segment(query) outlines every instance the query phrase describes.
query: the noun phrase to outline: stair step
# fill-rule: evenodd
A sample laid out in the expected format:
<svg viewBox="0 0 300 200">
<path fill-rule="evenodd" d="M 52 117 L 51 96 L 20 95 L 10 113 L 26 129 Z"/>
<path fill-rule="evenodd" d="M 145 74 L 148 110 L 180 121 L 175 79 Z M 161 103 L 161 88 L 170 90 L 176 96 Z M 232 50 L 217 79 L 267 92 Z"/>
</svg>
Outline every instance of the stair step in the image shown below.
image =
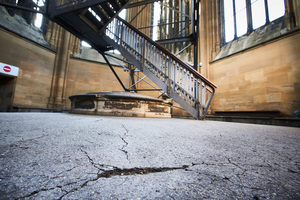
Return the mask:
<svg viewBox="0 0 300 200">
<path fill-rule="evenodd" d="M 118 0 L 122 5 L 123 6 L 129 1 L 123 0 Z"/>
<path fill-rule="evenodd" d="M 110 4 L 113 6 L 114 10 L 119 11 L 121 9 L 121 5 L 117 4 L 119 3 L 115 1 L 111 1 Z"/>
<path fill-rule="evenodd" d="M 100 17 L 104 24 L 108 23 L 109 19 L 107 15 L 105 15 L 99 6 L 95 6 L 90 8 Z"/>
<path fill-rule="evenodd" d="M 112 9 L 107 3 L 103 3 L 99 5 L 101 5 L 101 6 L 110 17 L 113 17 L 116 11 L 112 10 Z"/>
<path fill-rule="evenodd" d="M 131 25 L 127 22 L 123 20 L 116 15 L 124 6 L 133 0 L 117 0 L 103 1 L 85 0 L 86 7 L 76 11 L 58 15 L 54 20 L 75 35 L 82 39 L 86 39 L 95 49 L 101 53 L 113 49 L 118 49 L 122 55 L 141 71 L 159 87 L 171 98 L 181 105 L 184 109 L 197 119 L 204 119 L 215 91 L 216 86 L 194 69 L 178 58 L 166 49 L 153 41 L 153 40 Z M 78 12 L 84 10 L 87 12 L 78 15 Z M 102 32 L 106 28 L 106 35 Z"/>
<path fill-rule="evenodd" d="M 103 27 L 104 24 L 102 23 L 100 18 L 97 19 L 91 12 L 87 11 L 84 15 L 95 27 L 96 25 L 96 29 L 99 30 Z"/>
<path fill-rule="evenodd" d="M 170 97 L 179 104 L 196 119 L 204 119 L 213 96 L 216 86 L 198 72 L 185 63 L 163 47 L 154 42 L 153 40 L 125 21 L 119 18 L 117 18 L 112 25 L 107 27 L 107 34 L 110 35 L 103 38 L 115 48 L 119 50 L 123 56 L 140 70 Z M 121 45 L 117 42 L 122 38 L 119 38 L 123 35 Z M 120 34 L 120 30 L 124 31 Z"/>
</svg>

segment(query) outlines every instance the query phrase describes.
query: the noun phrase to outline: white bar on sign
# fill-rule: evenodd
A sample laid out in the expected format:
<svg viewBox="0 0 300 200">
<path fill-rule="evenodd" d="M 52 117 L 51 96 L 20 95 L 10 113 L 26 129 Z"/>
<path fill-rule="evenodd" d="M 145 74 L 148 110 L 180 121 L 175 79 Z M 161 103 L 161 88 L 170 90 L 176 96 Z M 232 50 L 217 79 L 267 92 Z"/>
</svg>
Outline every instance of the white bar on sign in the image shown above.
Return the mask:
<svg viewBox="0 0 300 200">
<path fill-rule="evenodd" d="M 0 61 L 0 74 L 3 74 L 11 76 L 17 77 L 19 72 L 19 68 L 8 64 L 2 63 Z"/>
</svg>

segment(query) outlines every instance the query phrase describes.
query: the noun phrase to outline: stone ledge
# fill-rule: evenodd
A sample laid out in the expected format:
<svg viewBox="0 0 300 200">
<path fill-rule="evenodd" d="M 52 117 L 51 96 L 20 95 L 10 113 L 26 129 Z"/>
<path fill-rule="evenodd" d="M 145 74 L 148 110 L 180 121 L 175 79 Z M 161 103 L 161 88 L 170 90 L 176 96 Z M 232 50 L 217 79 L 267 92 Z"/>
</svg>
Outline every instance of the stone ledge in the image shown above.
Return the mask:
<svg viewBox="0 0 300 200">
<path fill-rule="evenodd" d="M 283 126 L 296 127 L 300 127 L 300 119 L 292 118 L 276 117 L 272 118 L 268 117 L 256 117 L 234 116 L 223 116 L 207 115 L 205 120 L 218 121 L 230 122 L 245 123 L 257 124 L 270 125 Z"/>
</svg>

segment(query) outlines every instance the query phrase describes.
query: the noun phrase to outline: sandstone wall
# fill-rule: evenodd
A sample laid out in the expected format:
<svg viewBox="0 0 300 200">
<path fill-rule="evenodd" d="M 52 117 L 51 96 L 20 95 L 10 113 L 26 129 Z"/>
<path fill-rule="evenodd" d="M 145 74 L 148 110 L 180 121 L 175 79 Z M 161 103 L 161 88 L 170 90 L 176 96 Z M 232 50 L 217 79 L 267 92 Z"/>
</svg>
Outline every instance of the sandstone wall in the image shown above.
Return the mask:
<svg viewBox="0 0 300 200">
<path fill-rule="evenodd" d="M 122 87 L 119 83 L 117 79 L 112 72 L 107 64 L 100 63 L 82 60 L 74 58 L 71 58 L 69 64 L 67 81 L 66 88 L 66 93 L 65 95 L 67 98 L 72 95 L 82 94 L 95 92 L 112 91 L 124 91 Z M 124 72 L 122 67 L 114 66 L 114 70 L 125 85 L 128 77 L 128 73 Z M 67 108 L 69 109 L 71 105 L 70 101 L 71 100 L 67 99 L 66 104 Z"/>
<path fill-rule="evenodd" d="M 290 22 L 287 14 L 277 25 L 281 25 L 281 29 L 276 28 L 276 24 L 272 23 L 253 32 L 248 36 L 244 36 L 228 44 L 223 44 L 221 37 L 223 33 L 220 6 L 220 1 L 203 0 L 201 3 L 201 16 L 199 50 L 199 61 L 203 63 L 199 71 L 218 86 L 210 108 L 210 112 L 221 111 L 280 111 L 283 116 L 292 116 L 293 111 L 300 109 L 300 48 L 299 11 L 297 6 L 289 7 L 286 13 L 294 13 L 296 17 L 296 24 L 294 21 Z M 256 41 L 263 41 L 259 43 Z"/>
<path fill-rule="evenodd" d="M 279 39 L 275 41 L 244 52 L 240 53 L 210 64 L 210 76 L 213 82 L 218 85 L 218 88 L 212 104 L 212 110 L 217 111 L 258 111 L 265 110 L 270 111 L 274 110 L 279 111 L 285 115 L 291 116 L 294 110 L 300 109 L 300 32 Z"/>
<path fill-rule="evenodd" d="M 14 105 L 36 107 L 46 108 L 47 106 L 50 90 L 51 85 L 55 53 L 43 47 L 22 38 L 16 35 L 6 31 L 0 29 L 0 60 L 1 62 L 16 66 L 20 68 L 19 75 L 16 82 L 15 92 L 13 102 Z"/>
<path fill-rule="evenodd" d="M 19 67 L 19 75 L 17 78 L 14 95 L 13 106 L 36 108 L 49 108 L 49 100 L 54 74 L 54 69 L 56 54 L 55 52 L 18 36 L 18 35 L 0 29 L 0 46 L 4 48 L 0 48 L 0 62 L 5 63 Z M 70 108 L 70 102 L 68 98 L 70 95 L 104 91 L 122 91 L 123 89 L 106 63 L 93 62 L 75 58 L 70 58 L 66 66 L 55 72 L 60 74 L 67 69 L 67 73 L 58 77 L 58 83 L 56 87 L 58 87 L 56 98 L 59 99 L 64 99 L 60 108 Z M 122 67 L 115 66 L 113 67 L 125 85 L 129 74 L 124 72 Z"/>
</svg>

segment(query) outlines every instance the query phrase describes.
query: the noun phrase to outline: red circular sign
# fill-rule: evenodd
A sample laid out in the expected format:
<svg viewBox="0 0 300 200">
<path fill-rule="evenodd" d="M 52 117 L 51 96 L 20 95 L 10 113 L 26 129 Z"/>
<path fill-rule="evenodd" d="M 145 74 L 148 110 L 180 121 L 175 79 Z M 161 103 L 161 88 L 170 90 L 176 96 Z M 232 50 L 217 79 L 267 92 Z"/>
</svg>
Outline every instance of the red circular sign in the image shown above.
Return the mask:
<svg viewBox="0 0 300 200">
<path fill-rule="evenodd" d="M 5 72 L 11 72 L 11 67 L 7 66 L 4 66 L 3 69 Z"/>
</svg>

